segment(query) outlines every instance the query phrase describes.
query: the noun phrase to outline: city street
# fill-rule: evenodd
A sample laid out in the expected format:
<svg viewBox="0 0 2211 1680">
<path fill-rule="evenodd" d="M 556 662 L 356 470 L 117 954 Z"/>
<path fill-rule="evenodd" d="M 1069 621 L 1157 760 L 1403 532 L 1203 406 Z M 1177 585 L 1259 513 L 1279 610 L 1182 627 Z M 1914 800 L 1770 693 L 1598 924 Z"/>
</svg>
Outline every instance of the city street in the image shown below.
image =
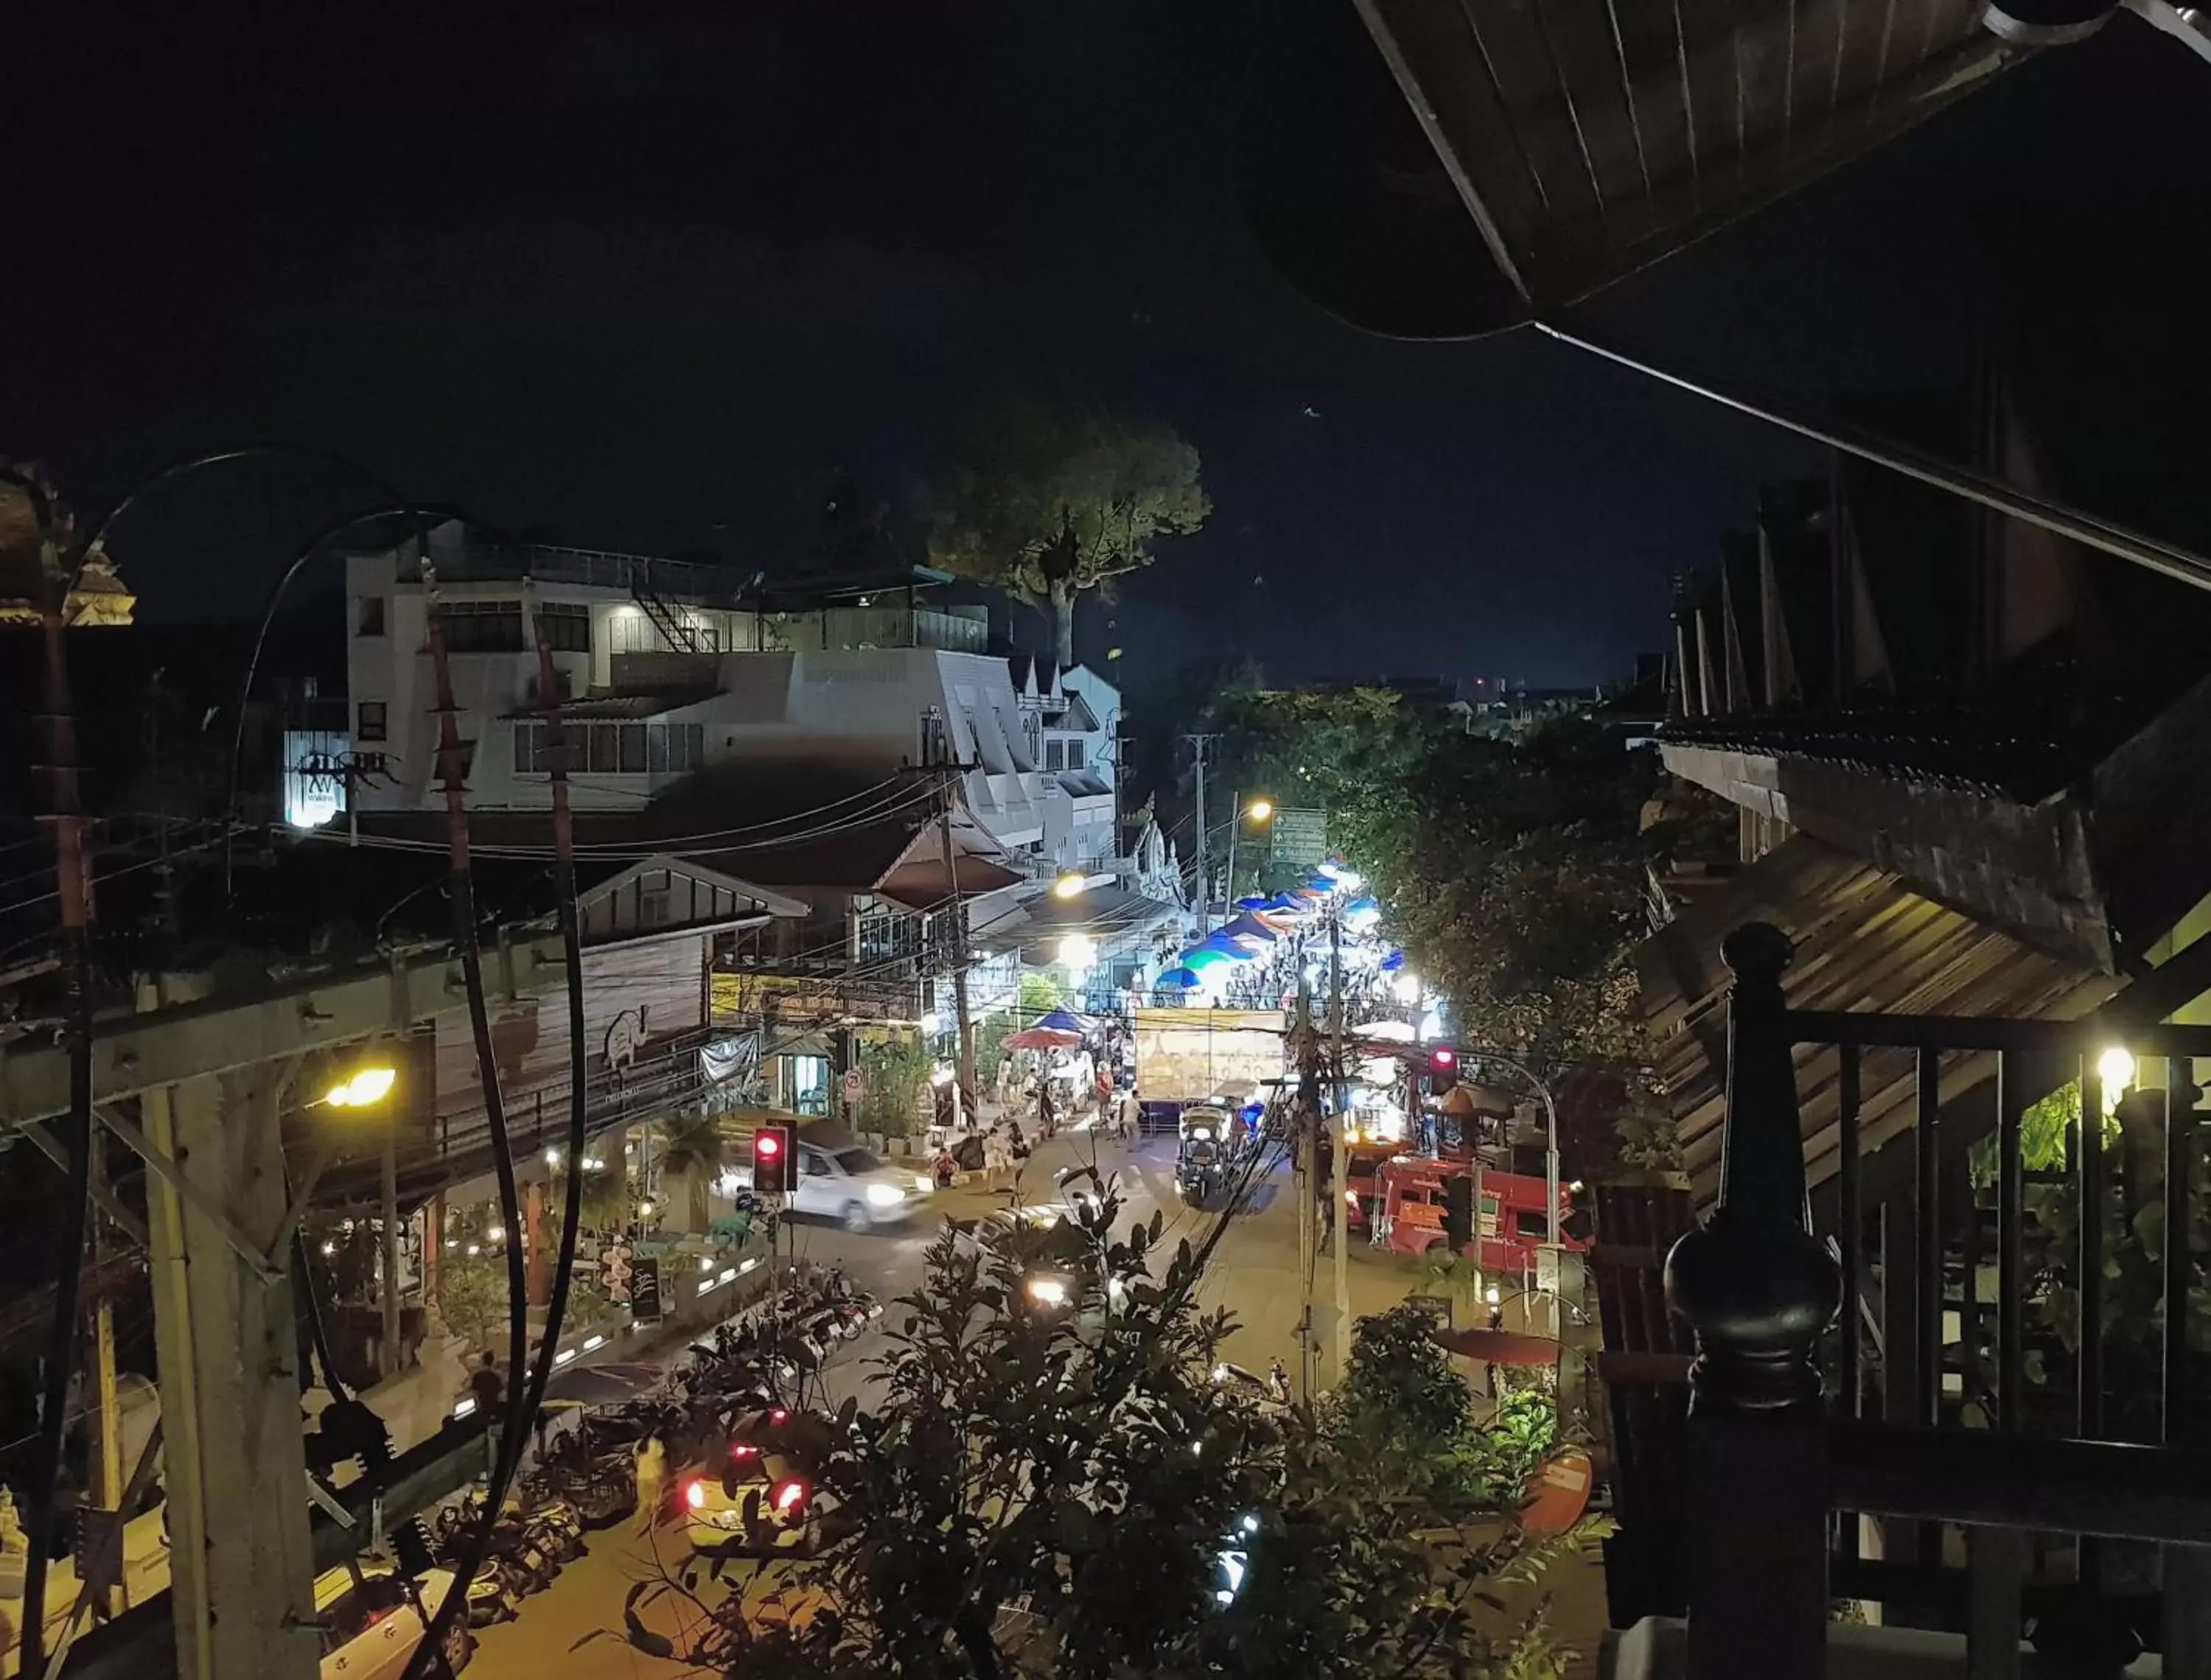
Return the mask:
<svg viewBox="0 0 2211 1680">
<path fill-rule="evenodd" d="M 470 1680 L 615 1680 L 675 1674 L 680 1665 L 635 1652 L 621 1635 L 622 1600 L 632 1583 L 681 1569 L 681 1544 L 631 1522 L 591 1537 L 587 1555 L 570 1563 L 550 1589 L 525 1601 L 518 1621 L 481 1630 Z M 1296 1241 L 1288 1168 L 1283 1165 L 1257 1186 L 1218 1248 L 1200 1292 L 1206 1307 L 1228 1307 L 1239 1320 L 1223 1357 L 1263 1375 L 1273 1358 L 1296 1371 Z M 1174 1139 L 1158 1136 L 1131 1145 L 1071 1130 L 1038 1147 L 1027 1169 L 1024 1199 L 1048 1201 L 1054 1174 L 1068 1166 L 1093 1164 L 1118 1177 L 1126 1219 L 1148 1219 L 1156 1209 L 1166 1209 L 1165 1242 L 1200 1235 L 1210 1216 L 1183 1210 L 1172 1186 Z M 854 1236 L 825 1224 L 797 1224 L 796 1248 L 805 1259 L 842 1264 L 855 1284 L 888 1302 L 921 1280 L 924 1251 L 941 1218 L 982 1212 L 1005 1199 L 963 1187 L 935 1196 L 927 1214 L 899 1231 Z M 1355 1241 L 1349 1270 L 1354 1314 L 1379 1311 L 1407 1294 L 1417 1278 L 1412 1262 L 1384 1258 Z M 885 1339 L 881 1330 L 849 1344 L 837 1355 L 830 1386 L 835 1399 L 857 1391 Z M 682 1641 L 685 1605 L 671 1592 L 645 1614 L 648 1625 Z M 578 1647 L 601 1628 L 614 1633 Z M 1329 1274 L 1324 1260 L 1321 1291 L 1327 1296 Z"/>
</svg>

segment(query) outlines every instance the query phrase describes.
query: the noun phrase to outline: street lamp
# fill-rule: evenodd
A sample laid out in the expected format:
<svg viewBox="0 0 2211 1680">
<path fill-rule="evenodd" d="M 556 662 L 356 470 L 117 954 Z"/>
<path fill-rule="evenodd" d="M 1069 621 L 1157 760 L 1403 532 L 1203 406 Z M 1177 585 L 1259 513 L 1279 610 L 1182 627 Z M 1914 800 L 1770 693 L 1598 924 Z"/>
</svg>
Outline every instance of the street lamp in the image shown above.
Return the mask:
<svg viewBox="0 0 2211 1680">
<path fill-rule="evenodd" d="M 1234 895 L 1236 849 L 1240 831 L 1245 821 L 1264 825 L 1275 813 L 1275 807 L 1271 800 L 1263 795 L 1256 797 L 1246 802 L 1239 791 L 1236 796 L 1236 815 L 1230 824 L 1231 831 L 1224 895 L 1224 919 Z"/>
<path fill-rule="evenodd" d="M 1051 888 L 1053 896 L 1063 900 L 1072 899 L 1086 891 L 1088 884 L 1087 877 L 1081 872 L 1069 871 L 1058 874 Z"/>
<path fill-rule="evenodd" d="M 379 1103 L 391 1093 L 396 1083 L 397 1070 L 388 1065 L 369 1065 L 358 1067 L 349 1074 L 331 1085 L 321 1100 L 324 1104 L 336 1108 L 362 1109 Z"/>
</svg>

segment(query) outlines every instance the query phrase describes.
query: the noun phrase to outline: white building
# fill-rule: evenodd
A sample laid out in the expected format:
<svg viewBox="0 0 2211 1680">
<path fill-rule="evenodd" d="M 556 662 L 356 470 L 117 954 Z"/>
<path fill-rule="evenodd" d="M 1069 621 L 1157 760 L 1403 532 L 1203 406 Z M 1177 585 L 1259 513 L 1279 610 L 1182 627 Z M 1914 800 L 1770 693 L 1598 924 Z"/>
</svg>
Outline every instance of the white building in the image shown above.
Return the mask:
<svg viewBox="0 0 2211 1680">
<path fill-rule="evenodd" d="M 925 605 L 921 592 L 947 577 L 928 571 L 774 586 L 718 568 L 566 548 L 488 545 L 451 520 L 429 536 L 444 607 L 460 737 L 475 744 L 467 777 L 472 809 L 528 810 L 548 807 L 536 631 L 542 616 L 566 704 L 573 798 L 578 810 L 635 810 L 710 765 L 809 764 L 886 777 L 915 765 L 961 764 L 967 807 L 1003 848 L 1036 875 L 1112 856 L 1115 847 L 1115 771 L 1111 746 L 1118 692 L 1078 670 L 1017 687 L 1007 659 L 987 654 L 987 609 Z M 439 807 L 433 679 L 427 649 L 427 606 L 412 542 L 348 559 L 352 750 L 382 754 L 381 772 L 357 789 L 362 813 L 421 812 Z"/>
</svg>

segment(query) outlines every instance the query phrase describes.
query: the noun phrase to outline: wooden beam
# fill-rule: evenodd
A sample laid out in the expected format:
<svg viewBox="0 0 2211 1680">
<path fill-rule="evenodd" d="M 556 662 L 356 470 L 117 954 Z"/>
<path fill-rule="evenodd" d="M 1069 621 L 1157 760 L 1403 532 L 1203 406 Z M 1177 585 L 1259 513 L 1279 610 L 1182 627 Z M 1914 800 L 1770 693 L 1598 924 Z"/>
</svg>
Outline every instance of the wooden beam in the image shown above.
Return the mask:
<svg viewBox="0 0 2211 1680">
<path fill-rule="evenodd" d="M 406 1024 L 457 1013 L 463 1006 L 460 962 L 442 953 L 421 953 L 394 962 L 296 981 L 245 1000 L 201 1000 L 95 1019 L 93 1048 L 94 1101 L 107 1103 L 162 1085 L 368 1038 Z M 0 1121 L 19 1125 L 68 1113 L 68 1052 L 56 1044 L 0 1055 Z M 560 992 L 566 982 L 559 937 L 548 932 L 493 946 L 484 953 L 488 968 L 497 964 L 502 988 L 526 997 Z M 395 1024 L 395 1005 L 404 1018 Z"/>
</svg>

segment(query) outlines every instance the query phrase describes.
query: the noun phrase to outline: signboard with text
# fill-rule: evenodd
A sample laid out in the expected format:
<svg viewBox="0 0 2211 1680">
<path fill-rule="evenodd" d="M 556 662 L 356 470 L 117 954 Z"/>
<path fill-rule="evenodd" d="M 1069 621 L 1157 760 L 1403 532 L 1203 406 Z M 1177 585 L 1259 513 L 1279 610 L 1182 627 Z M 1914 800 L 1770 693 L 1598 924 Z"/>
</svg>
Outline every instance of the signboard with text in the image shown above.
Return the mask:
<svg viewBox="0 0 2211 1680">
<path fill-rule="evenodd" d="M 1302 869 L 1312 869 L 1328 855 L 1327 813 L 1325 807 L 1281 807 L 1277 809 L 1272 821 L 1269 860 L 1272 863 Z"/>
<path fill-rule="evenodd" d="M 633 1320 L 640 1323 L 657 1322 L 662 1316 L 660 1261 L 657 1257 L 639 1255 L 633 1260 L 629 1284 Z"/>
</svg>

